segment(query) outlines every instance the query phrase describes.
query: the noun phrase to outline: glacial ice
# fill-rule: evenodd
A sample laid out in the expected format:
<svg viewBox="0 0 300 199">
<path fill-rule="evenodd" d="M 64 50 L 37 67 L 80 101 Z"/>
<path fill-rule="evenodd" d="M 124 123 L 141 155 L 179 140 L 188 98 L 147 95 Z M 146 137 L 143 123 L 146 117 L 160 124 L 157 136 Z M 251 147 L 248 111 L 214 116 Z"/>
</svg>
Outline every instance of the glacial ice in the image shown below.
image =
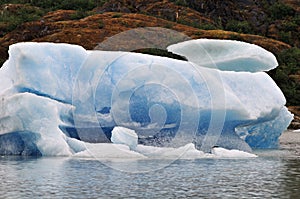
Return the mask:
<svg viewBox="0 0 300 199">
<path fill-rule="evenodd" d="M 268 71 L 277 67 L 278 65 L 276 58 L 273 54 L 266 50 L 256 45 L 243 42 L 239 41 L 223 40 L 205 39 L 200 39 L 198 40 L 191 40 L 169 46 L 167 49 L 171 52 L 185 57 L 189 61 L 193 62 L 200 66 L 204 66 L 210 68 L 216 68 L 220 70 L 229 71 L 246 71 L 253 72 Z"/>
<path fill-rule="evenodd" d="M 122 127 L 114 127 L 114 128 L 112 131 L 111 141 L 114 143 L 118 144 L 122 144 L 127 145 L 130 149 L 134 149 L 137 147 L 138 141 L 138 137 L 134 130 L 129 129 Z"/>
<path fill-rule="evenodd" d="M 160 147 L 140 145 L 135 145 L 133 149 L 132 143 L 137 143 L 138 139 L 137 134 L 133 130 L 122 127 L 116 126 L 113 130 L 112 140 L 113 144 L 102 143 L 98 144 L 87 144 L 88 149 L 76 154 L 77 157 L 88 157 L 100 159 L 114 159 L 118 158 L 129 159 L 161 158 L 173 160 L 178 158 L 183 159 L 189 159 L 212 158 L 252 158 L 257 157 L 257 155 L 237 150 L 228 150 L 224 148 L 218 147 L 213 147 L 211 153 L 205 153 L 202 151 L 196 149 L 194 144 L 190 143 L 183 146 L 177 148 L 167 147 Z M 113 139 L 114 135 L 116 137 L 121 137 L 122 141 L 115 139 Z"/>
<path fill-rule="evenodd" d="M 278 139 L 293 118 L 285 106 L 286 100 L 274 81 L 264 72 L 277 66 L 277 61 L 272 54 L 257 46 L 234 41 L 208 40 L 194 40 L 169 46 L 168 50 L 186 57 L 189 61 L 183 61 L 162 57 L 129 52 L 87 51 L 79 46 L 67 44 L 39 43 L 30 42 L 11 45 L 9 51 L 9 57 L 0 70 L 0 107 L 0 154 L 35 155 L 77 155 L 86 153 L 90 150 L 98 152 L 96 156 L 104 157 L 109 146 L 113 146 L 120 150 L 127 151 L 125 157 L 134 157 L 155 156 L 159 153 L 172 154 L 176 150 L 193 146 L 189 153 L 201 157 L 202 151 L 209 152 L 214 145 L 229 149 L 235 149 L 250 152 L 252 148 L 278 148 Z M 132 129 L 132 134 L 124 134 L 125 128 Z"/>
<path fill-rule="evenodd" d="M 249 153 L 243 151 L 235 150 L 236 149 L 229 150 L 222 148 L 218 147 L 214 147 L 213 149 L 212 147 L 212 154 L 216 156 L 216 157 L 227 158 L 234 158 L 238 157 L 238 158 L 242 157 L 253 158 L 257 157 L 257 155 Z"/>
</svg>

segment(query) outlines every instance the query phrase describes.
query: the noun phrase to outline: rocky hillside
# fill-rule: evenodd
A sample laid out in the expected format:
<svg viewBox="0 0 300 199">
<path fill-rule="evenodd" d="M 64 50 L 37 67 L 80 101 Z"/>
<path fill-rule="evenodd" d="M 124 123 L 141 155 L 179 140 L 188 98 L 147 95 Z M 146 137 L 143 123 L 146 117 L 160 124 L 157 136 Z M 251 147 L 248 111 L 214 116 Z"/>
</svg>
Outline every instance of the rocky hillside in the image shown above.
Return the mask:
<svg viewBox="0 0 300 199">
<path fill-rule="evenodd" d="M 280 62 L 280 67 L 270 72 L 270 73 L 287 97 L 288 105 L 300 106 L 300 34 L 300 0 L 294 0 L 168 0 L 107 0 L 71 0 L 67 1 L 51 0 L 3 0 L 0 6 L 0 58 L 1 66 L 8 56 L 7 51 L 10 44 L 25 41 L 39 41 L 64 42 L 82 45 L 87 49 L 93 49 L 100 43 L 109 37 L 124 31 L 140 27 L 161 27 L 175 30 L 183 33 L 192 38 L 211 38 L 240 40 L 259 45 L 274 53 Z M 299 109 L 291 108 L 295 112 Z"/>
<path fill-rule="evenodd" d="M 285 0 L 279 1 L 271 0 L 267 1 L 259 0 L 227 0 L 223 1 L 215 0 L 171 0 L 167 1 L 147 0 L 113 0 L 106 3 L 102 6 L 95 9 L 98 13 L 107 12 L 139 13 L 159 17 L 171 21 L 203 29 L 221 29 L 243 33 L 256 34 L 283 41 L 299 48 L 300 44 L 299 32 L 300 28 L 299 24 L 300 20 L 299 15 L 300 0 Z"/>
</svg>

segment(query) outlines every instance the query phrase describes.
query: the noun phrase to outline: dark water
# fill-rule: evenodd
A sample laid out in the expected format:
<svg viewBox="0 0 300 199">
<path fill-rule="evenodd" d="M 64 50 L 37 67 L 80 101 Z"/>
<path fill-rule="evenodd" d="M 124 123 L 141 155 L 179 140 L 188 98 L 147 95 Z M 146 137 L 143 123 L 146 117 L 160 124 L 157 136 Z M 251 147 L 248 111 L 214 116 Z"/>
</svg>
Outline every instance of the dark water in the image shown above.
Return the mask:
<svg viewBox="0 0 300 199">
<path fill-rule="evenodd" d="M 130 167 L 138 169 L 146 165 L 154 169 L 147 172 L 137 173 L 133 173 L 123 172 L 109 167 L 102 162 L 93 159 L 73 158 L 36 158 L 0 157 L 0 198 L 188 198 L 298 198 L 300 194 L 300 159 L 296 157 L 287 157 L 284 155 L 278 155 L 278 151 L 269 151 L 267 152 L 262 152 L 258 158 L 242 159 L 208 159 L 186 160 L 177 160 L 165 168 L 154 170 L 163 160 L 150 160 L 110 161 L 110 166 L 115 164 L 120 168 L 129 168 Z"/>
</svg>

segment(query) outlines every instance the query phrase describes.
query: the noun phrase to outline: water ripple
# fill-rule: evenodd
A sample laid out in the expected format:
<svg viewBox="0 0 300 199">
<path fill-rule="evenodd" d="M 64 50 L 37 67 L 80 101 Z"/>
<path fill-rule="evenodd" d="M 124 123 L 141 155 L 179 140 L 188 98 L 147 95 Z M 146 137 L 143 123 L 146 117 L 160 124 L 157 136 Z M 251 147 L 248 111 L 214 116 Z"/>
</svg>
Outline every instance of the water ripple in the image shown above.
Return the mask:
<svg viewBox="0 0 300 199">
<path fill-rule="evenodd" d="M 210 159 L 188 160 L 177 160 L 166 168 L 146 173 L 127 173 L 115 170 L 108 167 L 98 161 L 94 160 L 71 158 L 30 158 L 26 159 L 16 158 L 0 158 L 0 194 L 1 198 L 119 198 L 235 198 L 294 198 L 299 196 L 300 192 L 300 159 L 263 157 L 252 159 Z M 159 164 L 159 160 L 138 160 L 127 162 L 118 162 L 115 164 L 123 164 L 128 167 L 146 164 Z"/>
</svg>

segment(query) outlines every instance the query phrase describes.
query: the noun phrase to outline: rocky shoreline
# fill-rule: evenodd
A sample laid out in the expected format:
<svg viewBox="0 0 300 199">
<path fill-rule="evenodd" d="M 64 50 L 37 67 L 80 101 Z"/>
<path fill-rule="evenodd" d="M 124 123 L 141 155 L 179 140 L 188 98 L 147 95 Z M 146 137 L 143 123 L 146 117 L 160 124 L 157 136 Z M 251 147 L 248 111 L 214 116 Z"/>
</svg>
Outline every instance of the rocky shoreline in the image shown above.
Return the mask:
<svg viewBox="0 0 300 199">
<path fill-rule="evenodd" d="M 291 113 L 294 114 L 294 119 L 291 123 L 289 127 L 289 129 L 300 129 L 300 106 L 289 106 L 288 108 Z"/>
</svg>

